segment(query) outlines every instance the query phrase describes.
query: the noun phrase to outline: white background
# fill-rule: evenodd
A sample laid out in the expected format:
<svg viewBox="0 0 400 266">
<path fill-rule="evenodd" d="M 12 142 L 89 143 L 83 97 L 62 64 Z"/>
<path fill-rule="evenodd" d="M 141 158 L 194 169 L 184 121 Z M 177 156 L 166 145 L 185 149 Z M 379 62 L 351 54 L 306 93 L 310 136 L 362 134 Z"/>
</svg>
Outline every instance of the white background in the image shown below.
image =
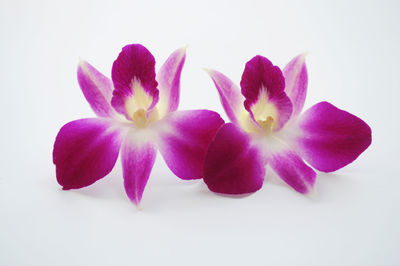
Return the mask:
<svg viewBox="0 0 400 266">
<path fill-rule="evenodd" d="M 143 1 L 114 1 L 0 1 L 0 18 L 1 127 L 0 136 L 0 265 L 293 265 L 400 265 L 399 164 L 399 114 L 400 6 L 398 1 L 194 1 Z M 125 195 L 119 160 L 111 174 L 89 187 L 73 191 L 62 191 L 55 178 L 55 169 L 52 163 L 52 146 L 59 128 L 69 121 L 94 115 L 80 91 L 76 78 L 76 68 L 79 57 L 87 60 L 109 77 L 113 61 L 122 47 L 129 43 L 142 43 L 155 55 L 158 68 L 173 50 L 188 44 L 187 59 L 182 75 L 180 109 L 206 108 L 218 111 L 225 117 L 214 85 L 201 67 L 218 69 L 239 83 L 245 62 L 258 53 L 282 67 L 297 54 L 308 51 L 309 86 L 306 108 L 324 99 L 362 118 L 372 127 L 373 144 L 356 162 L 332 174 L 319 173 L 316 185 L 317 193 L 314 197 L 305 197 L 278 182 L 266 182 L 260 191 L 245 198 L 222 197 L 209 192 L 202 181 L 186 182 L 175 177 L 158 156 L 142 201 L 142 211 L 138 211 Z"/>
</svg>

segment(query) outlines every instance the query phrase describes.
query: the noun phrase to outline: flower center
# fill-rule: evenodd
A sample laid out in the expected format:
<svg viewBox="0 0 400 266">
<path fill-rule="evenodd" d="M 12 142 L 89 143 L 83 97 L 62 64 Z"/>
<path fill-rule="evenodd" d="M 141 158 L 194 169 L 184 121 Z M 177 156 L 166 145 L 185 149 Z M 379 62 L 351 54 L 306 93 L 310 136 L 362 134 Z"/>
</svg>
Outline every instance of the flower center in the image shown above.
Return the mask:
<svg viewBox="0 0 400 266">
<path fill-rule="evenodd" d="M 131 83 L 132 96 L 126 100 L 125 104 L 125 108 L 128 115 L 132 120 L 136 126 L 141 127 L 145 127 L 159 118 L 157 107 L 155 107 L 150 110 L 149 109 L 153 101 L 153 96 L 148 93 L 143 87 L 139 79 L 134 78 Z"/>
<path fill-rule="evenodd" d="M 134 112 L 134 113 L 132 117 L 133 120 L 138 126 L 143 127 L 144 127 L 147 121 L 145 109 L 141 108 Z"/>
<path fill-rule="evenodd" d="M 267 90 L 263 88 L 260 92 L 257 100 L 255 104 L 251 108 L 255 120 L 265 133 L 269 134 L 273 132 L 276 126 L 277 119 L 278 115 L 278 111 L 273 102 L 271 102 L 268 96 Z"/>
<path fill-rule="evenodd" d="M 158 120 L 159 116 L 158 114 L 158 110 L 155 106 L 155 108 L 151 110 L 148 116 L 146 116 L 146 110 L 145 110 L 142 108 L 137 109 L 133 114 L 132 117 L 132 119 L 136 126 L 141 127 L 145 127 L 150 124 Z"/>
<path fill-rule="evenodd" d="M 265 133 L 270 134 L 272 133 L 275 127 L 275 120 L 272 116 L 268 116 L 265 120 L 257 120 L 257 122 L 263 130 Z"/>
</svg>

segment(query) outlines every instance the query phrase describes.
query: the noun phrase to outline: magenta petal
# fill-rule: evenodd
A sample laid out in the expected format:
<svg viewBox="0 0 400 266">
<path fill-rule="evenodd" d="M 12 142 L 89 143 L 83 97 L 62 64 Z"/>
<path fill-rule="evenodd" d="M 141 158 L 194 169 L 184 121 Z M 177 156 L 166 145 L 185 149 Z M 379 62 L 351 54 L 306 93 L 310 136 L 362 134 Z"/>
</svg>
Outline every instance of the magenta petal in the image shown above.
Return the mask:
<svg viewBox="0 0 400 266">
<path fill-rule="evenodd" d="M 126 102 L 129 98 L 134 97 L 132 87 L 139 86 L 153 99 L 149 110 L 153 108 L 158 101 L 158 91 L 157 86 L 158 84 L 155 78 L 155 60 L 152 54 L 143 46 L 139 44 L 132 44 L 124 47 L 123 48 L 118 57 L 114 62 L 112 68 L 112 79 L 114 86 L 113 98 L 111 102 L 116 111 L 125 115 L 128 119 L 132 119 L 127 113 L 126 106 Z"/>
<path fill-rule="evenodd" d="M 355 160 L 371 143 L 371 129 L 363 120 L 345 111 L 341 110 L 327 102 L 320 102 L 309 109 L 300 117 L 299 126 L 302 131 L 302 135 L 297 139 L 299 150 L 303 158 L 314 167 L 319 170 L 325 172 L 329 172 L 334 171 L 343 167 Z"/>
<path fill-rule="evenodd" d="M 285 151 L 272 155 L 268 162 L 270 163 L 272 169 L 289 185 L 294 189 L 299 192 L 303 194 L 308 193 L 313 190 L 314 182 L 315 184 L 316 175 L 315 171 L 304 163 L 302 159 L 293 151 Z"/>
<path fill-rule="evenodd" d="M 283 70 L 283 74 L 285 78 L 285 91 L 287 95 L 290 99 L 293 105 L 293 116 L 297 116 L 301 111 L 304 105 L 307 90 L 308 78 L 307 70 L 306 66 L 305 61 L 306 54 L 301 54 L 296 57 L 289 62 Z"/>
<path fill-rule="evenodd" d="M 58 183 L 65 189 L 75 189 L 87 186 L 106 176 L 112 169 L 117 159 L 121 142 L 121 135 L 117 128 L 112 128 L 109 121 L 99 118 L 90 118 L 73 121 L 63 126 L 60 130 L 55 140 L 53 154 L 53 161 L 56 166 L 56 174 Z"/>
<path fill-rule="evenodd" d="M 121 151 L 121 155 L 123 170 L 124 184 L 126 192 L 131 201 L 137 205 L 141 202 L 142 195 L 150 175 L 153 166 L 155 161 L 156 155 L 156 149 L 153 144 L 149 143 L 150 142 L 145 143 L 138 141 L 134 138 L 130 138 L 133 136 L 128 135 L 125 139 Z"/>
<path fill-rule="evenodd" d="M 276 108 L 278 113 L 276 130 L 280 129 L 289 119 L 292 113 L 292 103 L 284 91 L 285 85 L 285 81 L 282 73 L 279 67 L 275 66 L 266 58 L 258 55 L 256 56 L 246 63 L 245 69 L 242 76 L 241 84 L 241 91 L 246 99 L 244 104 L 246 109 L 250 112 L 252 112 L 252 108 L 258 101 L 262 100 L 261 98 L 265 93 L 268 98 L 268 102 L 272 103 Z"/>
<path fill-rule="evenodd" d="M 240 194 L 251 193 L 259 190 L 262 186 L 265 174 L 265 166 L 263 158 L 260 151 L 255 147 L 251 145 L 250 138 L 248 134 L 244 132 L 237 126 L 231 123 L 227 123 L 221 127 L 212 143 L 211 143 L 207 153 L 204 165 L 204 180 L 210 190 L 214 192 L 228 194 Z"/>
<path fill-rule="evenodd" d="M 158 72 L 156 77 L 158 82 L 159 96 L 160 100 L 158 105 L 159 107 L 159 111 L 162 116 L 169 112 L 175 111 L 178 107 L 179 103 L 180 85 L 180 79 L 183 66 L 185 61 L 186 55 L 186 47 L 175 50 L 172 54 L 171 54 L 162 66 Z"/>
<path fill-rule="evenodd" d="M 230 79 L 223 74 L 217 71 L 213 70 L 206 70 L 212 79 L 218 91 L 220 98 L 222 104 L 225 111 L 231 122 L 236 124 L 240 124 L 238 120 L 241 113 L 245 110 L 243 106 L 243 101 L 244 103 L 245 98 L 241 95 L 239 87 L 234 84 Z"/>
<path fill-rule="evenodd" d="M 97 116 L 104 117 L 113 117 L 115 114 L 115 110 L 112 108 L 111 103 L 113 87 L 111 80 L 102 74 L 86 61 L 81 61 L 78 66 L 77 75 L 78 81 L 82 91 L 86 99 Z"/>
<path fill-rule="evenodd" d="M 160 131 L 159 146 L 160 151 L 166 163 L 173 173 L 183 180 L 203 178 L 202 172 L 204 160 L 208 146 L 219 128 L 224 122 L 217 112 L 206 110 L 195 110 L 193 111 L 178 111 L 168 114 L 159 124 Z"/>
<path fill-rule="evenodd" d="M 241 83 L 240 82 L 242 94 L 245 96 L 246 100 L 249 104 L 256 101 L 258 97 L 259 93 L 262 88 L 267 88 L 268 96 L 272 98 L 281 94 L 284 90 L 285 85 L 285 81 L 281 71 L 279 67 L 275 66 L 266 58 L 259 55 L 254 57 L 246 63 L 245 69 L 243 73 Z"/>
</svg>

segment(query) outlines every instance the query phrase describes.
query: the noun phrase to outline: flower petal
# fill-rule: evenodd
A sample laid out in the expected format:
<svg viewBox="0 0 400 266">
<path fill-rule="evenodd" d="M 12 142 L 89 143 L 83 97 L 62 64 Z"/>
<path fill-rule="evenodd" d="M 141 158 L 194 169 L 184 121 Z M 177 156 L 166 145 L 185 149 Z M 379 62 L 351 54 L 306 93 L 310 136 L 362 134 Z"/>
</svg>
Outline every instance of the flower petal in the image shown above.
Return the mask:
<svg viewBox="0 0 400 266">
<path fill-rule="evenodd" d="M 153 166 L 155 161 L 156 155 L 156 150 L 155 146 L 151 143 L 142 141 L 133 135 L 129 134 L 126 137 L 122 146 L 121 156 L 123 169 L 124 184 L 126 192 L 131 201 L 137 205 L 141 202 L 142 195 L 150 175 Z"/>
<path fill-rule="evenodd" d="M 263 159 L 262 154 L 256 147 L 251 145 L 250 137 L 237 126 L 231 123 L 227 123 L 221 127 L 213 141 L 211 143 L 207 153 L 204 165 L 204 180 L 210 190 L 217 193 L 234 194 L 240 194 L 251 193 L 259 190 L 262 186 L 265 174 L 265 163 Z"/>
<path fill-rule="evenodd" d="M 121 134 L 117 128 L 113 127 L 111 123 L 107 120 L 99 118 L 90 118 L 88 119 L 76 120 L 66 124 L 60 130 L 55 140 L 53 154 L 53 161 L 56 166 L 56 174 L 58 183 L 66 190 L 81 188 L 89 185 L 106 176 L 112 169 L 117 159 L 121 142 Z"/>
<path fill-rule="evenodd" d="M 155 60 L 152 54 L 143 46 L 139 44 L 132 44 L 124 47 L 115 61 L 114 61 L 112 69 L 112 77 L 114 88 L 113 97 L 111 103 L 117 112 L 125 115 L 127 119 L 132 120 L 132 116 L 138 107 L 146 111 L 150 111 L 158 101 L 158 95 L 157 82 L 155 78 Z"/>
<path fill-rule="evenodd" d="M 300 118 L 299 125 L 302 135 L 297 138 L 297 144 L 300 152 L 303 158 L 314 167 L 319 170 L 325 172 L 329 172 L 334 171 L 343 167 L 355 160 L 371 143 L 371 129 L 363 120 L 343 110 L 341 110 L 327 102 L 321 102 L 308 109 Z"/>
<path fill-rule="evenodd" d="M 296 57 L 289 62 L 284 69 L 283 74 L 285 78 L 285 91 L 287 95 L 290 99 L 293 105 L 293 112 L 292 116 L 297 116 L 301 111 L 304 105 L 305 100 L 306 96 L 308 81 L 308 77 L 307 70 L 305 62 L 306 54 L 301 54 Z"/>
<path fill-rule="evenodd" d="M 180 86 L 180 82 L 181 72 L 185 62 L 186 54 L 186 47 L 177 49 L 177 50 L 172 53 L 161 67 L 156 76 L 158 82 L 159 96 L 160 100 L 158 105 L 160 116 L 161 117 L 170 112 L 174 111 L 178 108 L 179 102 Z"/>
<path fill-rule="evenodd" d="M 80 61 L 78 66 L 77 75 L 78 81 L 82 91 L 86 99 L 89 103 L 93 111 L 100 117 L 114 117 L 116 114 L 115 110 L 111 107 L 111 102 L 113 87 L 111 80 L 102 74 L 86 61 Z"/>
<path fill-rule="evenodd" d="M 292 103 L 284 91 L 285 85 L 285 80 L 279 67 L 275 66 L 266 58 L 258 55 L 253 58 L 248 62 L 247 61 L 240 85 L 242 93 L 245 97 L 245 107 L 252 115 L 255 120 L 265 120 L 268 116 L 272 116 L 276 121 L 276 125 L 275 130 L 279 130 L 290 118 L 292 111 Z"/>
<path fill-rule="evenodd" d="M 239 120 L 242 113 L 245 112 L 243 105 L 245 98 L 241 95 L 239 87 L 234 84 L 230 79 L 223 74 L 217 71 L 213 70 L 206 70 L 212 79 L 218 91 L 220 98 L 221 102 L 226 113 L 232 123 L 239 124 Z"/>
<path fill-rule="evenodd" d="M 273 154 L 268 161 L 270 164 L 272 169 L 289 185 L 294 189 L 300 193 L 305 194 L 311 192 L 315 183 L 316 178 L 316 174 L 314 170 L 305 164 L 301 158 L 293 151 L 284 151 L 282 152 Z"/>
<path fill-rule="evenodd" d="M 194 110 L 192 111 L 177 111 L 169 114 L 158 123 L 159 139 L 158 143 L 160 151 L 166 163 L 173 173 L 183 180 L 203 178 L 203 164 L 207 149 L 211 141 L 219 128 L 224 122 L 217 112 L 206 110 Z"/>
</svg>

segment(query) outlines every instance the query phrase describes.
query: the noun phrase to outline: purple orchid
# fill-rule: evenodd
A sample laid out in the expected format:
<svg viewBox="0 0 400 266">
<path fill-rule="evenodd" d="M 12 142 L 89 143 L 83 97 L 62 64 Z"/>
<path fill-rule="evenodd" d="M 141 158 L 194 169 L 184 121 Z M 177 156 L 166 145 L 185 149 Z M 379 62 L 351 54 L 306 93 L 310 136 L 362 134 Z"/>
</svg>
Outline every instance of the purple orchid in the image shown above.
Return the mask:
<svg viewBox="0 0 400 266">
<path fill-rule="evenodd" d="M 185 60 L 186 48 L 179 49 L 172 53 L 155 76 L 155 58 L 143 45 L 133 44 L 124 47 L 112 66 L 112 81 L 103 75 L 87 62 L 80 62 L 78 68 L 78 81 L 86 99 L 98 117 L 75 120 L 63 126 L 56 137 L 53 154 L 53 161 L 56 166 L 57 181 L 65 190 L 85 187 L 104 177 L 113 169 L 120 151 L 123 170 L 124 184 L 127 195 L 134 204 L 139 204 L 155 160 L 158 148 L 171 171 L 180 178 L 185 180 L 202 178 L 203 163 L 208 146 L 218 129 L 224 122 L 216 112 L 206 110 L 176 111 L 179 101 L 180 76 Z"/>
<path fill-rule="evenodd" d="M 206 156 L 204 167 L 204 180 L 210 190 L 218 193 L 233 194 L 242 194 L 254 192 L 261 188 L 263 183 L 267 164 L 289 185 L 298 192 L 305 194 L 313 190 L 317 173 L 302 160 L 321 172 L 330 172 L 340 169 L 355 160 L 371 143 L 371 129 L 363 120 L 326 102 L 317 103 L 300 115 L 306 96 L 308 77 L 305 62 L 305 55 L 298 55 L 282 71 L 265 57 L 256 56 L 247 63 L 240 83 L 241 93 L 236 85 L 221 73 L 213 70 L 207 70 L 219 93 L 222 104 L 231 122 L 222 126 L 211 143 Z"/>
</svg>

